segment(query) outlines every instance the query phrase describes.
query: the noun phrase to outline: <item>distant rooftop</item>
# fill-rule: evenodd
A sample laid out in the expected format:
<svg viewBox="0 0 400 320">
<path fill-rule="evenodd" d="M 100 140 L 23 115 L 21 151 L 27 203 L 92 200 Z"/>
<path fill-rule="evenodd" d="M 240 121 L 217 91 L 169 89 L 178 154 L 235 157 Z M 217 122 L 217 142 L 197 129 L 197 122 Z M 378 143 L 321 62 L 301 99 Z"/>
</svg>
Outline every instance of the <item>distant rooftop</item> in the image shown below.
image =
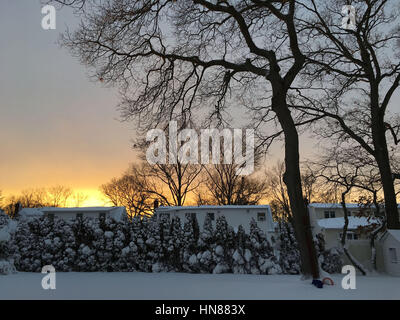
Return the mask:
<svg viewBox="0 0 400 320">
<path fill-rule="evenodd" d="M 331 218 L 319 219 L 317 222 L 320 227 L 326 229 L 342 229 L 344 226 L 344 217 L 339 217 L 337 218 Z M 366 226 L 374 224 L 379 222 L 378 220 L 374 218 L 360 217 L 355 217 L 352 216 L 348 217 L 349 221 L 348 225 L 348 229 L 356 229 L 361 226 Z"/>
<path fill-rule="evenodd" d="M 387 232 L 393 236 L 396 240 L 400 242 L 400 230 L 391 229 L 387 229 Z"/>
<path fill-rule="evenodd" d="M 310 207 L 327 209 L 331 209 L 342 208 L 342 204 L 338 203 L 313 203 L 309 204 Z M 360 208 L 360 205 L 357 203 L 347 203 L 346 206 L 346 208 Z"/>
<path fill-rule="evenodd" d="M 159 209 L 164 211 L 183 210 L 193 210 L 200 209 L 209 210 L 230 209 L 268 209 L 270 205 L 203 205 L 199 206 L 161 206 L 156 209 Z"/>
<path fill-rule="evenodd" d="M 314 208 L 333 209 L 342 208 L 342 204 L 338 203 L 310 203 L 309 206 Z M 360 204 L 356 203 L 346 203 L 346 207 L 352 209 L 359 208 L 363 207 Z M 400 204 L 398 204 L 398 208 L 400 208 Z"/>
<path fill-rule="evenodd" d="M 45 207 L 41 208 L 24 208 L 18 213 L 22 217 L 30 217 L 41 216 L 48 213 L 64 214 L 71 213 L 105 213 L 110 212 L 108 213 L 116 217 L 118 216 L 122 217 L 125 211 L 125 207 L 79 207 L 71 208 L 49 207 Z"/>
</svg>

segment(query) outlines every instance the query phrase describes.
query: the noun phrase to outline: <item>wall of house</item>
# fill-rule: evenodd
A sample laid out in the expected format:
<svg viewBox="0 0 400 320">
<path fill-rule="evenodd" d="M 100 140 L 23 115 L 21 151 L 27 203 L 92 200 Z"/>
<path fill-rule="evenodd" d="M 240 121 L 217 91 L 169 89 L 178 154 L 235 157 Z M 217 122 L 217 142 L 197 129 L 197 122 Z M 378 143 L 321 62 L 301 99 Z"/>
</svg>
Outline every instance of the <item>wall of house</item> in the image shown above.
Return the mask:
<svg viewBox="0 0 400 320">
<path fill-rule="evenodd" d="M 370 241 L 364 236 L 360 236 L 360 238 L 356 240 L 346 240 L 348 247 L 349 251 L 363 266 L 369 270 L 372 270 L 372 266 L 371 259 L 372 254 L 370 246 Z M 335 247 L 340 248 L 341 244 L 340 234 L 343 230 L 335 229 L 324 229 L 322 232 L 324 236 L 326 249 L 330 249 Z M 347 257 L 343 255 L 344 264 L 351 264 Z"/>
<path fill-rule="evenodd" d="M 377 271 L 380 272 L 386 272 L 385 268 L 384 253 L 383 255 L 384 250 L 383 249 L 382 242 L 377 240 L 375 241 L 376 257 L 376 263 Z"/>
<path fill-rule="evenodd" d="M 400 260 L 399 262 L 400 256 L 399 258 L 400 252 L 400 244 L 393 236 L 389 234 L 383 241 L 383 242 L 381 246 L 381 258 L 383 261 L 384 268 L 385 272 L 393 276 L 400 276 Z M 389 255 L 389 248 L 396 248 L 397 250 L 397 262 L 392 262 Z"/>
<path fill-rule="evenodd" d="M 179 216 L 182 222 L 185 221 L 186 213 L 196 213 L 196 217 L 198 221 L 200 228 L 202 228 L 206 217 L 208 213 L 214 213 L 214 219 L 213 224 L 215 228 L 215 223 L 218 217 L 224 215 L 229 225 L 234 228 L 238 228 L 241 224 L 247 233 L 250 232 L 250 222 L 252 218 L 257 222 L 258 227 L 266 233 L 270 232 L 273 228 L 273 226 L 270 226 L 270 219 L 268 216 L 270 214 L 266 208 L 256 209 L 232 209 L 228 208 L 220 209 L 205 209 L 198 208 L 194 209 L 187 209 L 172 211 L 174 210 L 163 211 L 161 210 L 157 212 L 157 214 L 170 213 L 170 217 Z M 265 212 L 265 221 L 258 221 L 258 212 Z"/>
<path fill-rule="evenodd" d="M 373 269 L 371 261 L 372 253 L 369 240 L 347 240 L 349 252 L 356 258 L 358 262 L 359 262 L 367 269 L 371 271 Z M 347 264 L 351 262 L 347 261 L 347 257 L 343 258 Z"/>
<path fill-rule="evenodd" d="M 72 212 L 61 212 L 57 211 L 55 212 L 46 212 L 45 214 L 55 213 L 54 214 L 54 216 L 61 219 L 72 219 L 76 218 L 78 213 L 83 213 L 83 216 L 89 218 L 99 218 L 99 216 L 100 212 L 91 211 L 87 212 L 82 211 Z M 108 212 L 105 214 L 107 215 L 110 213 Z"/>
</svg>

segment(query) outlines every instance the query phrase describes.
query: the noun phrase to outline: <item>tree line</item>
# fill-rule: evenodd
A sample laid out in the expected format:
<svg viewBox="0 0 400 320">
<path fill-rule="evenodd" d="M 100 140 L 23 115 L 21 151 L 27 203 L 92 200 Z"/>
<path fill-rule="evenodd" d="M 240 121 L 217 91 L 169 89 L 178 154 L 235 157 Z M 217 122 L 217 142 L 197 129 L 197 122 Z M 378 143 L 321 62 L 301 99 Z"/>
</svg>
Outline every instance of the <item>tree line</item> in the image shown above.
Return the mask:
<svg viewBox="0 0 400 320">
<path fill-rule="evenodd" d="M 3 209 L 10 217 L 14 218 L 20 209 L 24 208 L 58 207 L 65 207 L 69 205 L 80 207 L 89 196 L 81 192 L 75 192 L 69 187 L 61 185 L 56 185 L 48 188 L 33 188 L 22 190 L 19 195 L 2 196 L 2 190 L 0 190 L 0 209 Z"/>
</svg>

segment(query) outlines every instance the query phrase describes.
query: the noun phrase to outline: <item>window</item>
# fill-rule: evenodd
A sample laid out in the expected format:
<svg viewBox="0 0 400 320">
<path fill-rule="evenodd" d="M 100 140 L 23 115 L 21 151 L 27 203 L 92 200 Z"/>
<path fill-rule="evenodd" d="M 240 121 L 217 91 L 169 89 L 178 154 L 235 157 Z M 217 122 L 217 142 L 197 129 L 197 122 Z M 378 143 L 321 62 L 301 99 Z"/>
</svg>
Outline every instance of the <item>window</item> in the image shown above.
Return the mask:
<svg viewBox="0 0 400 320">
<path fill-rule="evenodd" d="M 265 212 L 258 212 L 257 215 L 257 220 L 260 221 L 265 221 L 266 219 L 266 217 Z"/>
<path fill-rule="evenodd" d="M 76 216 L 77 218 L 82 219 L 83 217 L 83 213 L 77 213 Z"/>
<path fill-rule="evenodd" d="M 392 264 L 393 263 L 397 263 L 397 255 L 396 248 L 389 248 L 389 258 Z"/>
<path fill-rule="evenodd" d="M 191 219 L 195 219 L 196 217 L 196 213 L 186 213 L 185 215 L 186 219 L 189 219 L 187 220 Z"/>
<path fill-rule="evenodd" d="M 101 212 L 100 214 L 99 212 L 99 218 L 101 219 L 105 219 L 106 215 L 106 213 L 105 212 Z"/>
<path fill-rule="evenodd" d="M 162 213 L 161 212 L 160 217 L 162 220 L 167 219 L 171 218 L 170 217 L 170 214 L 168 213 Z"/>
<path fill-rule="evenodd" d="M 335 218 L 336 216 L 335 211 L 324 211 L 324 217 L 327 218 Z"/>
<path fill-rule="evenodd" d="M 347 232 L 346 235 L 347 240 L 358 240 L 359 238 L 357 233 L 351 232 Z M 340 238 L 341 239 L 343 235 L 343 233 L 341 233 L 339 234 Z"/>
<path fill-rule="evenodd" d="M 349 240 L 353 240 L 353 235 L 354 234 L 350 233 L 345 234 L 347 235 L 347 239 Z"/>
<path fill-rule="evenodd" d="M 207 213 L 207 215 L 210 219 L 210 220 L 214 221 L 215 219 L 215 214 L 213 213 Z"/>
<path fill-rule="evenodd" d="M 351 232 L 347 232 L 346 235 L 347 240 L 358 240 L 359 238 L 358 234 Z M 340 233 L 339 235 L 340 239 L 342 238 L 343 234 L 344 233 Z"/>
<path fill-rule="evenodd" d="M 335 211 L 324 211 L 324 215 L 325 219 L 331 218 L 335 218 Z"/>
</svg>

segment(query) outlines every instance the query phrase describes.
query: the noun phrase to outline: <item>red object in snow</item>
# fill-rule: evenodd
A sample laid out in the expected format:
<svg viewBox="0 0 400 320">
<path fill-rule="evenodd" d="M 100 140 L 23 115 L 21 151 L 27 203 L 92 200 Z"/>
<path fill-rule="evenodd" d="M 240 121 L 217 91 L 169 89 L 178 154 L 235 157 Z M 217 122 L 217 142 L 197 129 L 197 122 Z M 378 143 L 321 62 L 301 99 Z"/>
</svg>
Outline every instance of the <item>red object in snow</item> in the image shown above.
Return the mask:
<svg viewBox="0 0 400 320">
<path fill-rule="evenodd" d="M 328 277 L 324 277 L 326 278 L 323 278 L 322 282 L 325 284 L 332 285 L 334 285 L 334 283 L 332 279 Z"/>
</svg>

